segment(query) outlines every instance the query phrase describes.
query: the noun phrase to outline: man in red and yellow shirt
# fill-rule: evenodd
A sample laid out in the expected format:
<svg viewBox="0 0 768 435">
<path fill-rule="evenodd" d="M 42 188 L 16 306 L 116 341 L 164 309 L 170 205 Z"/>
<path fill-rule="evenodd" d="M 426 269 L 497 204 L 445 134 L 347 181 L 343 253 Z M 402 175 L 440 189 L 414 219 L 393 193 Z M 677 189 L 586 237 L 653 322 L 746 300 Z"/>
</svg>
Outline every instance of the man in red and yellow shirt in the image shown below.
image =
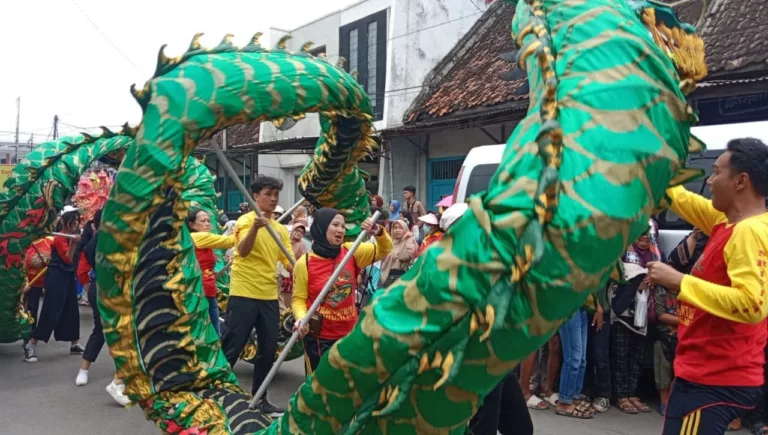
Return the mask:
<svg viewBox="0 0 768 435">
<path fill-rule="evenodd" d="M 766 295 L 768 288 L 768 215 L 765 201 L 768 194 L 768 147 L 758 140 L 748 138 L 729 141 L 726 152 L 719 157 L 707 182 L 712 194 L 712 201 L 687 191 L 681 186 L 666 191 L 672 202 L 670 210 L 711 236 L 691 275 L 685 275 L 660 262 L 649 264 L 649 276 L 652 282 L 678 293 L 679 310 L 678 343 L 674 365 L 675 379 L 669 399 L 663 435 L 724 434 L 729 422 L 741 416 L 758 403 L 764 381 L 763 366 L 765 361 L 764 352 L 768 331 L 765 318 L 768 314 Z"/>
</svg>

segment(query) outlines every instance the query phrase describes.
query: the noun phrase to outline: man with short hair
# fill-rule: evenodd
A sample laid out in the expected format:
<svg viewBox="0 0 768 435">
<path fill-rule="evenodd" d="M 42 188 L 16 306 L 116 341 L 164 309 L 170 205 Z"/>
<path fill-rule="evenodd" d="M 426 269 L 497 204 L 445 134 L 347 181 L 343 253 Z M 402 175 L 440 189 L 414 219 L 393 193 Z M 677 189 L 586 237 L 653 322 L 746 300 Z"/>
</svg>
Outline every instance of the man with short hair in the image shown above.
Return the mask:
<svg viewBox="0 0 768 435">
<path fill-rule="evenodd" d="M 661 262 L 649 263 L 649 280 L 678 294 L 678 341 L 674 364 L 675 378 L 667 406 L 663 435 L 686 433 L 690 435 L 723 434 L 731 421 L 741 416 L 758 403 L 764 381 L 763 365 L 765 360 L 764 350 L 768 336 L 766 292 L 768 288 L 768 217 L 765 200 L 768 195 L 768 146 L 756 139 L 746 138 L 729 141 L 726 152 L 715 161 L 713 173 L 707 180 L 712 196 L 710 201 L 679 186 L 667 190 L 672 211 L 711 237 L 689 276 Z"/>
<path fill-rule="evenodd" d="M 231 274 L 230 296 L 227 308 L 227 319 L 222 348 L 229 363 L 233 368 L 255 327 L 258 346 L 253 376 L 252 395 L 256 392 L 270 370 L 274 361 L 277 349 L 279 320 L 278 285 L 276 278 L 278 260 L 287 270 L 292 271 L 291 259 L 287 258 L 267 230 L 267 224 L 276 232 L 292 258 L 293 253 L 288 232 L 284 226 L 267 217 L 257 217 L 255 212 L 251 211 L 240 217 L 234 227 L 235 245 L 235 256 Z M 279 179 L 259 175 L 251 186 L 253 198 L 264 216 L 269 216 L 275 211 L 283 184 Z M 270 403 L 265 394 L 258 406 L 263 413 L 276 417 L 282 415 L 283 410 Z"/>
<path fill-rule="evenodd" d="M 409 185 L 404 188 L 403 194 L 405 202 L 403 206 L 403 210 L 409 211 L 412 215 L 413 220 L 414 220 L 421 230 L 423 223 L 419 218 L 427 214 L 426 210 L 422 203 L 415 199 L 415 194 L 416 190 L 415 186 Z"/>
</svg>

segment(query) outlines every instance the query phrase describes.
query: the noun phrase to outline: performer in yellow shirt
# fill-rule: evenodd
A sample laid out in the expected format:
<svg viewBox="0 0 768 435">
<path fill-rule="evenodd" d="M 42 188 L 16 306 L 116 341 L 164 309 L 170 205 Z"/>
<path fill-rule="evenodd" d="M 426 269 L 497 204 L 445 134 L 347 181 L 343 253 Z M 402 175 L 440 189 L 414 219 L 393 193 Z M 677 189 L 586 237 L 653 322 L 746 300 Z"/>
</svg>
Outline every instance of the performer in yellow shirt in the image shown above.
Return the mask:
<svg viewBox="0 0 768 435">
<path fill-rule="evenodd" d="M 711 237 L 689 276 L 659 262 L 649 264 L 649 277 L 652 282 L 678 294 L 678 341 L 674 364 L 675 379 L 667 405 L 664 435 L 679 435 L 724 434 L 729 422 L 741 416 L 758 403 L 764 381 L 764 353 L 768 331 L 765 320 L 768 315 L 766 296 L 768 289 L 768 217 L 765 200 L 768 195 L 768 147 L 757 139 L 734 139 L 728 143 L 726 152 L 719 157 L 707 182 L 712 194 L 711 201 L 678 187 L 667 190 L 672 211 Z"/>
<path fill-rule="evenodd" d="M 260 218 L 253 212 L 249 212 L 239 218 L 234 228 L 235 248 L 235 255 L 230 278 L 230 296 L 227 308 L 227 320 L 222 346 L 226 357 L 231 366 L 235 365 L 254 328 L 256 329 L 258 347 L 254 369 L 252 388 L 252 395 L 256 392 L 270 370 L 274 361 L 277 348 L 279 317 L 277 266 L 279 260 L 288 271 L 292 271 L 291 259 L 287 258 L 265 228 L 268 224 L 278 234 L 292 257 L 293 255 L 289 235 L 286 228 L 274 220 L 264 217 Z M 279 179 L 259 175 L 251 187 L 254 200 L 265 216 L 270 216 L 276 209 L 283 184 Z M 284 411 L 268 402 L 266 393 L 259 405 L 262 412 L 273 417 L 279 417 Z"/>
</svg>

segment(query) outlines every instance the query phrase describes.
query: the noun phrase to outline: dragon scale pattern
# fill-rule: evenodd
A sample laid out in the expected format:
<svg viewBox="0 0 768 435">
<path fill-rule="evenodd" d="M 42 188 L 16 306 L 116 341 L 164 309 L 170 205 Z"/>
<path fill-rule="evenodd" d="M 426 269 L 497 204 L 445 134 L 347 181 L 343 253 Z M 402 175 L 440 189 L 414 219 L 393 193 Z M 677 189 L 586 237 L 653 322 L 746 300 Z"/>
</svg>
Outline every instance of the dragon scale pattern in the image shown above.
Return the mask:
<svg viewBox="0 0 768 435">
<path fill-rule="evenodd" d="M 287 412 L 276 421 L 248 408 L 248 395 L 241 390 L 220 349 L 203 301 L 200 274 L 189 233 L 183 222 L 194 200 L 215 217 L 213 178 L 190 154 L 198 143 L 227 126 L 320 114 L 321 133 L 313 157 L 300 178 L 301 193 L 316 207 L 336 207 L 346 215 L 352 237 L 369 211 L 364 174 L 356 163 L 375 149 L 370 100 L 354 78 L 338 67 L 308 54 L 309 44 L 298 54 L 285 51 L 285 38 L 270 52 L 258 45 L 258 34 L 247 47 L 234 48 L 229 35 L 214 49 L 201 48 L 198 34 L 184 55 L 171 59 L 161 51 L 155 76 L 133 93 L 145 113 L 134 140 L 130 141 L 104 212 L 98 248 L 97 282 L 106 337 L 120 377 L 126 381 L 126 392 L 165 433 L 206 433 L 210 434 L 441 433 L 461 434 L 486 395 L 521 359 L 543 344 L 591 293 L 605 284 L 626 246 L 646 229 L 648 217 L 664 204 L 664 190 L 697 175 L 684 167 L 688 152 L 702 149 L 689 130 L 696 118 L 684 97 L 703 76 L 703 44 L 669 7 L 647 0 L 519 0 L 511 30 L 518 46 L 516 74 L 528 73 L 530 109 L 509 139 L 502 161 L 487 191 L 470 199 L 468 212 L 396 283 L 375 295 L 351 333 L 333 346 L 291 400 Z M 19 207 L 10 196 L 0 197 L 4 216 L 17 207 L 15 226 L 31 206 Z M 46 197 L 63 202 L 64 191 Z"/>
</svg>

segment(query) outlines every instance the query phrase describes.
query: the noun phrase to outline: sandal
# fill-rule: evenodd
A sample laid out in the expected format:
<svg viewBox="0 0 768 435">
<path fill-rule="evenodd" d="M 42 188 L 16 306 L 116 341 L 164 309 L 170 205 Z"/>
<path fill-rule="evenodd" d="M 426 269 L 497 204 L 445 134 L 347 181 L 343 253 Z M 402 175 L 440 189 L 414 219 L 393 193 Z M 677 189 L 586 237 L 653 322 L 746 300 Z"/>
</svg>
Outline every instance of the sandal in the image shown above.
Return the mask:
<svg viewBox="0 0 768 435">
<path fill-rule="evenodd" d="M 638 414 L 638 411 L 628 398 L 622 398 L 617 401 L 617 406 L 619 409 L 621 411 L 628 414 Z"/>
<path fill-rule="evenodd" d="M 590 419 L 594 417 L 595 413 L 594 409 L 589 405 L 585 402 L 581 402 L 578 406 L 577 404 L 571 412 L 558 408 L 554 411 L 558 415 L 570 417 L 578 419 Z"/>
<path fill-rule="evenodd" d="M 755 423 L 750 429 L 750 433 L 753 435 L 764 435 L 768 434 L 768 425 L 764 425 L 763 423 Z"/>
<path fill-rule="evenodd" d="M 527 399 L 526 404 L 529 409 L 538 410 L 545 410 L 549 409 L 550 405 L 539 398 L 535 395 L 532 395 Z"/>
<path fill-rule="evenodd" d="M 585 404 L 591 405 L 591 403 L 590 399 L 586 396 L 582 394 L 580 394 L 574 398 L 574 403 L 578 405 L 578 404 L 583 403 L 587 403 Z"/>
<path fill-rule="evenodd" d="M 642 413 L 650 413 L 651 411 L 650 407 L 639 399 L 638 397 L 630 397 L 629 400 L 631 403 L 636 409 L 638 411 Z"/>
<path fill-rule="evenodd" d="M 559 398 L 559 394 L 557 393 L 553 393 L 547 396 L 546 394 L 543 398 L 546 402 L 555 407 L 557 406 Z"/>
</svg>

